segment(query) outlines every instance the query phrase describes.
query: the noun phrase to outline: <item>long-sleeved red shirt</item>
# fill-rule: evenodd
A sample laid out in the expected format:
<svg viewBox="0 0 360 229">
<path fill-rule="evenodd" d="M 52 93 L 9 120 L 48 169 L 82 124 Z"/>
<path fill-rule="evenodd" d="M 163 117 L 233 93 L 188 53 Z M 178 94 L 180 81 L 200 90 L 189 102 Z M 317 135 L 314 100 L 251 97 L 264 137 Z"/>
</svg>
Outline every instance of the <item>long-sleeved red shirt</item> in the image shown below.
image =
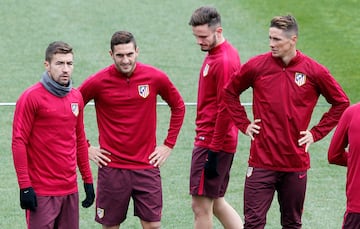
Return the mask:
<svg viewBox="0 0 360 229">
<path fill-rule="evenodd" d="M 328 153 L 328 157 L 329 163 L 338 165 L 347 166 L 346 196 L 347 198 L 347 212 L 354 213 L 360 213 L 360 198 L 359 194 L 360 186 L 360 179 L 359 181 L 360 173 L 360 126 L 360 103 L 353 105 L 346 110 L 345 111 L 340 119 L 333 136 L 329 148 Z"/>
<path fill-rule="evenodd" d="M 226 86 L 224 98 L 237 127 L 244 133 L 250 122 L 244 109 L 239 100 L 239 95 L 249 87 L 253 88 L 253 118 L 262 120 L 258 123 L 261 128 L 260 132 L 251 143 L 249 162 L 250 166 L 279 171 L 304 171 L 310 167 L 310 158 L 309 153 L 305 152 L 305 145 L 299 146 L 298 141 L 302 136 L 299 132 L 307 130 L 313 110 L 321 93 L 332 107 L 322 117 L 318 123 L 310 129 L 315 142 L 326 136 L 334 128 L 343 112 L 349 105 L 349 100 L 345 93 L 326 68 L 298 51 L 296 55 L 286 67 L 281 59 L 273 57 L 271 52 L 251 58 L 234 77 L 230 83 Z"/>
<path fill-rule="evenodd" d="M 231 153 L 235 153 L 237 144 L 238 130 L 234 124 L 223 102 L 223 89 L 233 73 L 239 70 L 241 65 L 240 58 L 236 49 L 229 43 L 226 41 L 210 50 L 204 60 L 200 72 L 198 87 L 197 111 L 196 122 L 196 130 L 195 145 L 209 148 L 215 151 L 220 151 L 220 150 Z"/>
<path fill-rule="evenodd" d="M 111 152 L 109 167 L 128 169 L 144 169 L 153 167 L 149 162 L 148 156 L 154 151 L 156 144 L 156 118 L 157 96 L 160 95 L 163 100 L 167 102 L 171 109 L 171 114 L 168 132 L 164 144 L 172 148 L 175 144 L 184 119 L 185 107 L 182 97 L 165 73 L 151 66 L 137 62 L 135 70 L 129 78 L 118 71 L 114 64 L 103 69 L 86 79 L 79 88 L 83 96 L 85 104 L 93 99 L 95 103 L 99 135 L 99 143 L 101 148 Z"/>
<path fill-rule="evenodd" d="M 13 124 L 12 149 L 15 169 L 17 174 L 19 186 L 21 188 L 33 187 L 37 195 L 46 196 L 56 196 L 72 194 L 78 191 L 76 166 L 78 165 L 82 178 L 85 183 L 93 183 L 88 157 L 88 149 L 84 130 L 83 117 L 83 101 L 80 92 L 73 88 L 65 97 L 58 97 L 48 92 L 41 83 L 37 83 L 23 92 L 16 103 Z"/>
</svg>

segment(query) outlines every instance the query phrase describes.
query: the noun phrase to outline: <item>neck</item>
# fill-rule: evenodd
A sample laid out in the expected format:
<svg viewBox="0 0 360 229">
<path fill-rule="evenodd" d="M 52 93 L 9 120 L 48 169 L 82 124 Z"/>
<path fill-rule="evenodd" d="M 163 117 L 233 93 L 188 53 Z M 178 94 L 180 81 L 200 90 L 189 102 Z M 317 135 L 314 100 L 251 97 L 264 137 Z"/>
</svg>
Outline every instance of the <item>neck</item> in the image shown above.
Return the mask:
<svg viewBox="0 0 360 229">
<path fill-rule="evenodd" d="M 291 53 L 290 51 L 289 54 L 284 56 L 283 58 L 282 56 L 282 60 L 285 65 L 288 65 L 292 59 L 296 56 L 296 49 L 292 50 L 291 49 Z"/>
</svg>

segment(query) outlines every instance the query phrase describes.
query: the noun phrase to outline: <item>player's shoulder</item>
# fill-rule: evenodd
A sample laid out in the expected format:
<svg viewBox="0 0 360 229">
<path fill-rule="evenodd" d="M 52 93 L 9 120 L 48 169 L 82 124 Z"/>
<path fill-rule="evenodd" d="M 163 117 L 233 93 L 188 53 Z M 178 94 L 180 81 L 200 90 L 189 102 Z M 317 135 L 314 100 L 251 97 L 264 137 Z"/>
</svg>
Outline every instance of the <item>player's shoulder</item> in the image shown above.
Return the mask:
<svg viewBox="0 0 360 229">
<path fill-rule="evenodd" d="M 90 76 L 89 78 L 92 78 L 94 80 L 99 78 L 104 77 L 108 75 L 114 73 L 112 72 L 116 72 L 116 69 L 114 64 L 107 66 L 99 70 L 91 75 Z"/>
<path fill-rule="evenodd" d="M 346 112 L 353 113 L 355 112 L 360 114 L 360 102 L 357 103 L 352 105 L 351 105 L 344 111 Z"/>
<path fill-rule="evenodd" d="M 20 97 L 28 97 L 35 96 L 39 94 L 42 94 L 44 89 L 43 85 L 39 82 L 38 82 L 34 84 L 25 89 L 21 94 Z"/>
<path fill-rule="evenodd" d="M 81 97 L 82 99 L 82 96 L 81 91 L 77 88 L 73 87 L 70 92 L 71 92 L 72 95 L 76 97 Z"/>
<path fill-rule="evenodd" d="M 157 77 L 161 78 L 163 77 L 167 77 L 167 75 L 164 70 L 160 69 L 160 68 L 153 65 L 147 64 L 141 62 L 137 62 L 136 65 L 136 71 L 139 75 L 140 74 L 146 73 L 146 75 L 152 75 L 153 77 Z"/>
</svg>

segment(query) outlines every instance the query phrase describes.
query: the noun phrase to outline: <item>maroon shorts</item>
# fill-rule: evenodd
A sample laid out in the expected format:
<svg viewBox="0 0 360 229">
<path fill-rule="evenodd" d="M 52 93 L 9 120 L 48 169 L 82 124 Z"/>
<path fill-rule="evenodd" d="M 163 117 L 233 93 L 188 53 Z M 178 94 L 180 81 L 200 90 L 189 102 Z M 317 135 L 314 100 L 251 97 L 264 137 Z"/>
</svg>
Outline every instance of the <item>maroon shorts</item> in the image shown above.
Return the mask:
<svg viewBox="0 0 360 229">
<path fill-rule="evenodd" d="M 245 221 L 244 228 L 251 229 L 257 229 L 264 228 L 266 223 L 266 215 L 271 205 L 276 190 L 277 192 L 277 197 L 280 207 L 282 228 L 301 228 L 301 218 L 303 210 L 306 189 L 307 177 L 307 171 L 299 172 L 282 172 L 250 167 L 249 167 L 246 175 L 244 191 L 244 209 Z"/>
<path fill-rule="evenodd" d="M 50 228 L 65 229 L 79 229 L 79 200 L 78 193 L 68 195 L 64 196 L 37 196 L 37 203 L 38 205 L 35 212 L 29 211 L 31 210 L 26 210 L 26 214 L 28 229 L 46 229 Z"/>
<path fill-rule="evenodd" d="M 230 175 L 230 171 L 234 157 L 234 153 L 219 152 L 217 157 L 218 159 L 217 170 L 220 175 L 213 179 L 207 179 L 204 175 L 204 167 L 207 157 L 207 148 L 199 147 L 194 147 L 192 154 L 192 158 L 190 176 L 190 194 L 194 196 L 205 196 L 211 198 L 215 198 L 224 197 L 226 190 L 228 186 Z"/>
<path fill-rule="evenodd" d="M 344 216 L 343 226 L 342 229 L 349 229 L 360 228 L 360 213 L 350 213 L 346 212 Z"/>
<path fill-rule="evenodd" d="M 105 226 L 112 226 L 119 225 L 126 219 L 130 198 L 132 198 L 134 203 L 134 215 L 139 217 L 141 220 L 149 222 L 157 222 L 161 221 L 162 209 L 162 193 L 160 171 L 158 168 L 139 170 L 131 170 L 106 167 L 98 168 L 98 176 L 95 220 L 99 223 Z"/>
</svg>

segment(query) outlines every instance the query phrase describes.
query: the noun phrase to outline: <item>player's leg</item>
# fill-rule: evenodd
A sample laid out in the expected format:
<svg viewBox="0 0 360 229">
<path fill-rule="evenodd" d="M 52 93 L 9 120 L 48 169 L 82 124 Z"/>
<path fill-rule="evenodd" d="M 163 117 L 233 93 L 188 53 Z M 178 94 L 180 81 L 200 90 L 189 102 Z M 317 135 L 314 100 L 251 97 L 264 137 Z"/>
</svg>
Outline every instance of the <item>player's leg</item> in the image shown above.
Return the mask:
<svg viewBox="0 0 360 229">
<path fill-rule="evenodd" d="M 38 206 L 35 212 L 28 210 L 26 210 L 28 229 L 50 228 L 53 228 L 55 224 L 55 221 L 60 211 L 61 207 L 61 203 L 59 199 L 59 197 L 43 196 L 37 196 L 37 202 Z"/>
<path fill-rule="evenodd" d="M 134 203 L 134 215 L 139 217 L 143 228 L 146 229 L 160 229 L 161 225 L 162 207 L 162 188 L 160 172 L 159 168 L 151 168 L 153 169 L 137 170 L 132 170 L 132 178 L 133 188 L 132 196 Z"/>
<path fill-rule="evenodd" d="M 194 228 L 196 229 L 200 229 L 204 228 L 205 229 L 209 229 L 213 228 L 213 219 L 212 221 L 213 215 L 213 199 L 203 196 L 192 196 L 192 208 L 194 215 Z"/>
<path fill-rule="evenodd" d="M 141 224 L 143 229 L 160 229 L 161 227 L 161 223 L 160 221 L 156 222 L 149 222 L 141 220 Z"/>
<path fill-rule="evenodd" d="M 194 215 L 194 228 L 212 228 L 213 223 L 212 219 L 213 215 L 213 197 L 217 196 L 212 196 L 208 194 L 209 189 L 208 185 L 208 181 L 214 182 L 217 178 L 209 180 L 205 178 L 204 173 L 204 166 L 206 161 L 207 155 L 207 149 L 202 147 L 195 147 L 192 153 L 192 157 L 190 173 L 190 193 L 192 196 L 192 208 Z M 217 192 L 219 188 L 211 191 Z"/>
<path fill-rule="evenodd" d="M 95 221 L 101 224 L 104 229 L 112 229 L 119 228 L 120 224 L 126 219 L 127 212 L 131 196 L 132 188 L 132 179 L 131 174 L 129 170 L 112 168 L 108 167 L 103 167 L 98 169 L 97 195 L 96 200 L 96 212 Z"/>
<path fill-rule="evenodd" d="M 277 178 L 277 172 L 258 168 L 249 167 L 247 173 L 245 181 L 244 192 L 244 228 L 249 229 L 264 229 L 266 222 L 266 215 L 271 205 L 274 196 L 275 190 L 275 185 Z"/>
<path fill-rule="evenodd" d="M 120 225 L 110 226 L 108 226 L 102 225 L 102 229 L 120 229 Z"/>
<path fill-rule="evenodd" d="M 239 215 L 231 205 L 226 201 L 224 197 L 221 197 L 214 200 L 214 206 L 213 208 L 214 214 L 219 220 L 222 224 L 225 229 L 242 229 L 243 227 L 243 223 Z"/>
<path fill-rule="evenodd" d="M 67 196 L 58 197 L 56 198 L 60 198 L 62 203 L 61 211 L 56 221 L 57 221 L 57 226 L 53 227 L 59 229 L 67 229 L 71 228 L 74 229 L 78 229 L 79 227 L 79 197 L 78 193 L 73 193 L 75 194 L 65 195 Z"/>
<path fill-rule="evenodd" d="M 214 214 L 218 219 L 221 223 L 225 229 L 239 229 L 243 228 L 243 222 L 240 216 L 230 204 L 226 201 L 224 197 L 227 189 L 230 177 L 230 172 L 232 165 L 234 154 L 230 153 L 222 152 L 218 152 L 218 164 L 219 180 L 218 187 L 220 187 L 219 192 L 216 194 L 217 198 L 214 198 L 213 211 Z"/>
<path fill-rule="evenodd" d="M 278 192 L 278 199 L 280 206 L 281 218 L 281 222 L 283 229 L 294 229 L 301 228 L 302 224 L 301 219 L 305 197 L 307 178 L 307 171 L 302 171 L 304 172 L 299 172 L 283 173 L 283 176 L 281 178 L 281 182 L 279 183 L 277 188 Z"/>
</svg>

